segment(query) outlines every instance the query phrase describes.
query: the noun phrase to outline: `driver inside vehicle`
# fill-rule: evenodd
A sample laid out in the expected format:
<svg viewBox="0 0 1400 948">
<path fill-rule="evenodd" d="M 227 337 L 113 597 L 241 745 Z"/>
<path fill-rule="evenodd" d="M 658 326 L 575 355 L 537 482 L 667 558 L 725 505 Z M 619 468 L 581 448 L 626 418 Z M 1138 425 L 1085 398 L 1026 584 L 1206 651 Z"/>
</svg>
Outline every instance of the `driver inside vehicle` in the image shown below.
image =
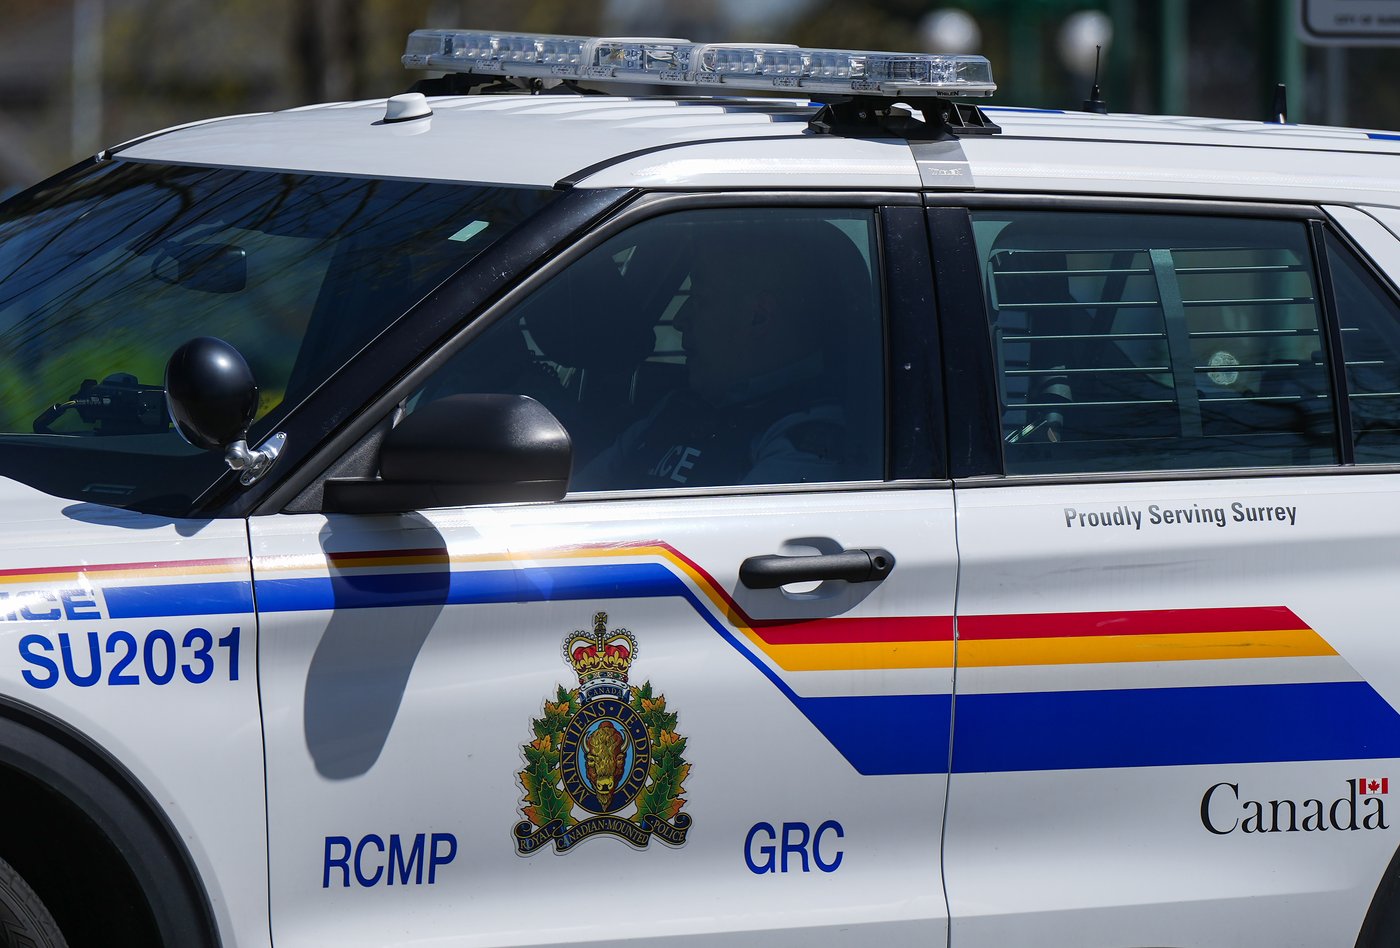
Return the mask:
<svg viewBox="0 0 1400 948">
<path fill-rule="evenodd" d="M 662 395 L 647 413 L 574 477 L 574 490 L 817 482 L 847 479 L 847 413 L 841 398 L 838 319 L 852 315 L 831 287 L 832 266 L 834 254 L 860 258 L 853 242 L 826 221 L 810 221 L 800 241 L 766 239 L 757 232 L 727 233 L 715 240 L 695 239 L 688 298 L 672 322 L 681 335 L 685 383 Z"/>
</svg>

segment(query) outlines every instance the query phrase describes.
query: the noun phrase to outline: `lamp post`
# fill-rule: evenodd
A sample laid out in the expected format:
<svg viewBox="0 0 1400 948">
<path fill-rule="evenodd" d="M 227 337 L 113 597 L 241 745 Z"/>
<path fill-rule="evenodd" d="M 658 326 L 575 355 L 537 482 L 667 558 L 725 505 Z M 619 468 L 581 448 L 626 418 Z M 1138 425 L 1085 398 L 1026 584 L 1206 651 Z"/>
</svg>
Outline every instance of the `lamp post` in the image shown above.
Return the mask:
<svg viewBox="0 0 1400 948">
<path fill-rule="evenodd" d="M 97 150 L 102 139 L 102 77 L 103 27 L 104 17 L 103 0 L 78 0 L 74 6 L 72 46 L 72 73 L 71 146 L 75 157 L 89 156 Z"/>
</svg>

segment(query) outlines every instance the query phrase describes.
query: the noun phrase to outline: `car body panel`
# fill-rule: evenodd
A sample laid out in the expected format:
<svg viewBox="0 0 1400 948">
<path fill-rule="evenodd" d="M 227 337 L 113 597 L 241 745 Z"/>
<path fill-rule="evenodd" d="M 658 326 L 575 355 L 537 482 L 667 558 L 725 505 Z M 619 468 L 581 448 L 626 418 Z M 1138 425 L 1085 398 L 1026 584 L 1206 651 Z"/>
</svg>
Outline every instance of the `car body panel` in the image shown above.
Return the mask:
<svg viewBox="0 0 1400 948">
<path fill-rule="evenodd" d="M 380 338 L 339 378 L 335 410 L 309 399 L 293 461 L 245 496 L 293 483 L 297 501 L 259 516 L 180 521 L 56 498 L 0 479 L 0 586 L 28 597 L 0 627 L 0 695 L 63 722 L 127 771 L 189 851 L 226 944 L 564 944 L 625 939 L 639 944 L 1308 945 L 1353 942 L 1398 842 L 1387 782 L 1400 753 L 1400 676 L 1389 609 L 1400 485 L 1395 465 L 1306 465 L 1306 469 L 1121 471 L 1002 477 L 1002 433 L 983 434 L 994 471 L 947 484 L 933 467 L 896 483 L 769 485 L 572 495 L 554 504 L 484 504 L 365 516 L 321 511 L 317 480 L 374 474 L 379 441 L 397 416 L 389 392 L 480 337 L 480 323 L 582 254 L 631 188 L 732 208 L 750 201 L 838 207 L 859 191 L 860 203 L 1051 207 L 1288 218 L 1312 235 L 1336 230 L 1391 284 L 1400 283 L 1399 137 L 1386 133 L 1224 120 L 987 108 L 1002 132 L 932 142 L 819 134 L 807 101 L 434 95 L 431 117 L 386 125 L 382 98 L 198 123 L 128 142 L 103 158 L 415 180 L 618 190 L 618 202 L 576 222 L 570 244 L 523 245 L 484 275 L 467 266 L 396 324 L 394 358 L 370 371 Z M 615 825 L 577 841 L 531 817 L 527 773 L 550 713 L 580 681 L 566 649 L 600 613 L 631 636 L 637 677 L 656 686 L 646 713 L 673 713 L 686 746 L 685 799 L 658 834 Z M 746 557 L 886 547 L 897 563 L 884 581 L 756 591 L 738 579 Z M 942 380 L 992 375 L 986 352 L 936 352 L 889 350 L 888 366 L 928 392 L 927 440 L 968 421 L 966 401 L 996 386 L 944 393 Z M 917 301 L 930 340 L 956 321 L 984 326 L 986 288 L 970 248 L 944 239 L 937 298 Z M 1222 522 L 1152 523 L 1152 508 L 1221 511 Z M 1234 519 L 1235 507 L 1291 511 L 1266 521 Z M 1279 828 L 1317 803 L 1317 825 Z M 240 628 L 238 678 L 224 637 Z"/>
<path fill-rule="evenodd" d="M 264 610 L 263 694 L 268 721 L 274 935 L 279 944 L 383 944 L 411 917 L 414 933 L 448 944 L 560 944 L 617 937 L 660 946 L 705 936 L 730 944 L 765 944 L 800 915 L 806 938 L 837 944 L 916 943 L 947 938 L 938 852 L 946 778 L 946 728 L 952 680 L 949 633 L 954 577 L 951 494 L 946 491 L 749 497 L 561 504 L 430 512 L 409 517 L 282 516 L 253 521 L 258 596 Z M 667 837 L 545 839 L 522 843 L 523 746 L 543 739 L 529 725 L 557 695 L 580 685 L 560 646 L 587 631 L 597 613 L 632 636 L 631 686 L 651 685 L 686 743 L 686 794 Z M 744 555 L 878 543 L 901 559 L 897 574 L 879 585 L 830 582 L 806 594 L 744 588 L 735 576 Z M 398 834 L 400 855 L 420 833 L 440 847 L 437 879 L 406 870 L 365 837 Z M 840 629 L 898 615 L 927 643 L 840 644 Z M 635 911 L 622 916 L 594 911 L 600 893 L 633 892 Z M 781 851 L 771 870 L 763 846 L 799 843 L 811 833 L 811 858 Z M 901 660 L 910 648 L 940 653 L 941 661 Z"/>
<path fill-rule="evenodd" d="M 235 520 L 179 521 L 51 497 L 7 479 L 0 479 L 0 502 L 7 540 L 0 554 L 0 588 L 7 601 L 0 632 L 0 649 L 9 657 L 0 666 L 0 687 L 9 698 L 63 723 L 126 771 L 167 820 L 198 870 L 219 925 L 232 943 L 266 944 L 266 877 L 263 754 L 257 679 L 257 637 L 245 523 Z"/>
</svg>

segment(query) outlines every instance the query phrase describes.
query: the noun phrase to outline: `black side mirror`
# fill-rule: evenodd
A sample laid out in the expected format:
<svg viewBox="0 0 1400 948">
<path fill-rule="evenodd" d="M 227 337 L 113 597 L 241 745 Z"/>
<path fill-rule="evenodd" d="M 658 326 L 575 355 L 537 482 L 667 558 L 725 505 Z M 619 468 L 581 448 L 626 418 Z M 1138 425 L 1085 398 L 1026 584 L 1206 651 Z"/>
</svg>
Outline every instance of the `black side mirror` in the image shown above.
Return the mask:
<svg viewBox="0 0 1400 948">
<path fill-rule="evenodd" d="M 248 428 L 257 412 L 258 392 L 251 369 L 239 351 L 227 342 L 213 337 L 197 337 L 180 346 L 167 362 L 165 377 L 165 395 L 167 410 L 178 432 L 191 445 L 207 450 L 223 452 L 230 467 L 242 472 L 241 483 L 252 484 L 270 467 L 286 439 L 280 432 L 270 438 L 259 451 L 250 449 L 246 440 Z"/>
<path fill-rule="evenodd" d="M 207 450 L 222 450 L 245 437 L 257 407 L 257 388 L 250 368 L 240 352 L 227 342 L 213 337 L 198 337 L 185 343 L 173 353 L 166 366 L 165 387 L 168 410 L 178 432 L 191 445 Z"/>
<path fill-rule="evenodd" d="M 567 492 L 572 462 L 572 444 L 565 428 L 543 405 L 528 396 L 500 394 L 464 394 L 446 397 L 418 407 L 389 432 L 379 453 L 380 478 L 329 479 L 325 484 L 324 505 L 327 511 L 362 513 L 396 513 L 428 508 L 496 503 L 558 500 Z"/>
</svg>

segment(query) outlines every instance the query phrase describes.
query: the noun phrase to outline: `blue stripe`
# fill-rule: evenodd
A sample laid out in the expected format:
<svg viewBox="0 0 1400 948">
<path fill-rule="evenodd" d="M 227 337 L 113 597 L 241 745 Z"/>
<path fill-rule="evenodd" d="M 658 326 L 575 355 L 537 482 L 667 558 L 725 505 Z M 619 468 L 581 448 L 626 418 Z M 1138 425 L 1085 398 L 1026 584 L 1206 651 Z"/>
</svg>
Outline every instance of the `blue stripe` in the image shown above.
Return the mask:
<svg viewBox="0 0 1400 948">
<path fill-rule="evenodd" d="M 235 613 L 252 612 L 253 604 L 250 583 L 243 581 L 188 584 L 103 588 L 103 594 L 109 615 L 116 619 Z"/>
<path fill-rule="evenodd" d="M 796 698 L 798 707 L 860 774 L 867 775 L 911 774 L 945 774 L 948 767 L 949 729 L 952 698 L 948 695 L 893 695 L 844 697 Z"/>
<path fill-rule="evenodd" d="M 1372 132 L 1367 134 L 1368 138 L 1377 140 L 1400 141 L 1400 134 L 1380 133 Z"/>
<path fill-rule="evenodd" d="M 684 586 L 674 574 L 659 564 L 606 564 L 587 566 L 568 566 L 470 571 L 337 576 L 317 578 L 260 580 L 257 586 L 260 612 L 282 612 L 431 605 L 561 601 L 596 598 L 643 598 L 679 595 Z"/>
<path fill-rule="evenodd" d="M 957 697 L 953 761 L 954 772 L 993 772 L 1260 762 L 1386 758 L 1400 757 L 1400 715 L 1365 682 L 1325 683 L 971 695 Z"/>
<path fill-rule="evenodd" d="M 1022 107 L 984 106 L 981 111 L 990 112 L 1026 113 L 1045 114 L 1066 114 L 1065 110 Z"/>
</svg>

